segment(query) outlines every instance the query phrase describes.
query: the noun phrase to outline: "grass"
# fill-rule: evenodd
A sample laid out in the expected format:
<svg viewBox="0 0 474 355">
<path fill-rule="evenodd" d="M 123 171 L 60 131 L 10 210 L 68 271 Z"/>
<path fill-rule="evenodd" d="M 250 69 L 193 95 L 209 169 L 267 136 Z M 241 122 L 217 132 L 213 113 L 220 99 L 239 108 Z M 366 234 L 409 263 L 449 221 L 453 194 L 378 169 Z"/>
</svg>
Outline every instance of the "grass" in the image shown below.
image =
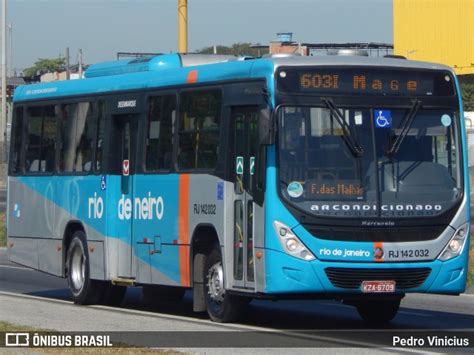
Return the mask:
<svg viewBox="0 0 474 355">
<path fill-rule="evenodd" d="M 6 216 L 4 212 L 0 212 L 0 247 L 5 247 L 6 245 L 6 235 L 7 237 L 6 228 Z"/>
<path fill-rule="evenodd" d="M 34 348 L 34 352 L 40 354 L 76 354 L 107 355 L 112 354 L 117 355 L 140 354 L 149 354 L 153 353 L 155 354 L 172 355 L 177 354 L 181 355 L 186 353 L 169 350 L 140 348 L 132 347 L 128 348 L 119 346 L 123 344 L 117 344 L 119 347 L 107 348 L 63 348 Z M 30 332 L 55 333 L 55 331 L 14 324 L 8 322 L 0 321 L 0 332 Z M 18 347 L 13 349 L 18 350 Z M 30 351 L 33 348 L 29 348 Z"/>
<path fill-rule="evenodd" d="M 14 332 L 18 331 L 19 332 L 27 332 L 46 331 L 50 331 L 48 330 L 40 329 L 27 326 L 18 325 L 14 324 L 8 322 L 0 321 L 0 332 Z"/>
</svg>

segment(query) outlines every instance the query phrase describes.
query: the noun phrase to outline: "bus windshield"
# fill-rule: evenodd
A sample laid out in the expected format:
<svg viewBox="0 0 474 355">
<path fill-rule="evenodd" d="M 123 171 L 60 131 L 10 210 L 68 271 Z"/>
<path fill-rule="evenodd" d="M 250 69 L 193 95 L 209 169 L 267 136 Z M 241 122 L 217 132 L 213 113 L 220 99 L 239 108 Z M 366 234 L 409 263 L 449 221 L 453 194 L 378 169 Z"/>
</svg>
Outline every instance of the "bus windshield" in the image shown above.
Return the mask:
<svg viewBox="0 0 474 355">
<path fill-rule="evenodd" d="M 462 194 L 460 159 L 458 112 L 453 109 L 425 109 L 416 101 L 412 107 L 402 108 L 369 108 L 281 106 L 278 113 L 279 127 L 279 180 L 282 197 L 295 206 L 313 215 L 331 217 L 408 218 L 439 215 L 447 211 L 458 201 Z M 354 144 L 360 148 L 360 154 L 354 154 Z"/>
</svg>

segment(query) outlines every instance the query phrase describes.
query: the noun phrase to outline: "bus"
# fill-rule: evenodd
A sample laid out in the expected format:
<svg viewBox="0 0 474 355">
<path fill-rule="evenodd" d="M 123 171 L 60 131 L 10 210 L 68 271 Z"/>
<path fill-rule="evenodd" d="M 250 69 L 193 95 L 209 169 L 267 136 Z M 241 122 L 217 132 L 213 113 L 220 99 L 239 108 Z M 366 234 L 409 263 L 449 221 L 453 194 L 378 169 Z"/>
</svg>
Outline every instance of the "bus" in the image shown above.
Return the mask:
<svg viewBox="0 0 474 355">
<path fill-rule="evenodd" d="M 214 322 L 236 321 L 252 299 L 334 299 L 355 307 L 364 321 L 381 323 L 393 320 L 406 293 L 460 294 L 465 291 L 468 260 L 470 216 L 466 140 L 460 91 L 455 74 L 449 67 L 399 58 L 347 56 L 306 57 L 282 54 L 259 58 L 188 54 L 168 54 L 151 57 L 94 64 L 87 69 L 84 79 L 22 86 L 16 90 L 8 178 L 8 256 L 14 262 L 67 279 L 74 304 L 120 304 L 128 286 L 142 287 L 144 302 L 174 302 L 181 300 L 186 290 L 191 290 L 194 312 L 207 312 Z"/>
</svg>

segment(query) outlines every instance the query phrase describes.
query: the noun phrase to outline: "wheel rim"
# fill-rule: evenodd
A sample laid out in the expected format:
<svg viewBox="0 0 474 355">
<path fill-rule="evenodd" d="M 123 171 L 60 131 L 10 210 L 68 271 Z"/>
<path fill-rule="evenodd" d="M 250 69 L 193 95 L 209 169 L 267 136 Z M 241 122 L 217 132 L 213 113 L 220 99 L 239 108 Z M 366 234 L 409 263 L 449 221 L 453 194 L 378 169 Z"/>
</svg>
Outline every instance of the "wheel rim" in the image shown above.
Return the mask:
<svg viewBox="0 0 474 355">
<path fill-rule="evenodd" d="M 71 261 L 71 271 L 70 269 L 72 285 L 75 290 L 79 291 L 83 288 L 84 284 L 85 276 L 85 257 L 81 247 L 77 245 L 72 252 Z"/>
<path fill-rule="evenodd" d="M 222 264 L 219 260 L 219 262 L 213 265 L 209 270 L 207 283 L 208 287 L 208 293 L 211 300 L 212 301 L 218 304 L 222 303 L 224 300 L 224 295 L 225 293 L 223 279 L 223 269 Z"/>
</svg>

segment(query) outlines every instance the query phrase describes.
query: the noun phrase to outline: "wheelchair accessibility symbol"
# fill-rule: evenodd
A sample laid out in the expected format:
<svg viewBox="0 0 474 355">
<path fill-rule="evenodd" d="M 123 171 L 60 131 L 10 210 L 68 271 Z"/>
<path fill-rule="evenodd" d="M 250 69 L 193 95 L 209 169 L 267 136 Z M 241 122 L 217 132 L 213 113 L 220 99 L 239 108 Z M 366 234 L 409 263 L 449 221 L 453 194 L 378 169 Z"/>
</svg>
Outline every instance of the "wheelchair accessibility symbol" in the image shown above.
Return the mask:
<svg viewBox="0 0 474 355">
<path fill-rule="evenodd" d="M 104 174 L 102 177 L 101 175 L 100 187 L 102 191 L 105 191 L 107 187 L 106 177 Z"/>
<path fill-rule="evenodd" d="M 392 125 L 392 120 L 391 111 L 389 110 L 381 110 L 375 109 L 374 112 L 375 124 L 377 128 L 390 128 Z"/>
</svg>

